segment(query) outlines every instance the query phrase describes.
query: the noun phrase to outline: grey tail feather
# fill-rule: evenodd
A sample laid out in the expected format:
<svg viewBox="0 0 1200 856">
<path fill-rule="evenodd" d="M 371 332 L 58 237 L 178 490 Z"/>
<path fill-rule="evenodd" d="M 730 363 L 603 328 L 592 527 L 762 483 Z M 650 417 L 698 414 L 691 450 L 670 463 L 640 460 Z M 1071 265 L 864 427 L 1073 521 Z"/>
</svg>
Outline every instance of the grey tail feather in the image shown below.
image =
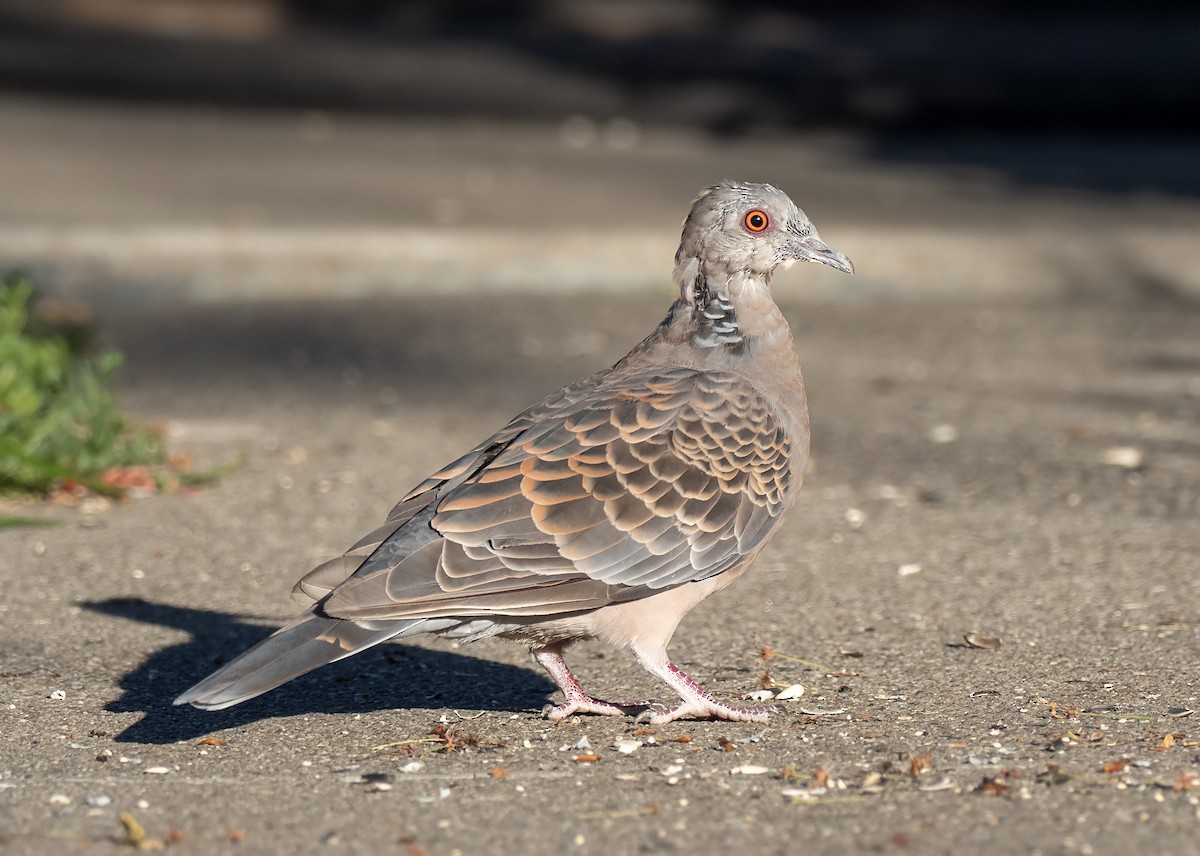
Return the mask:
<svg viewBox="0 0 1200 856">
<path fill-rule="evenodd" d="M 344 658 L 394 637 L 416 631 L 422 620 L 400 620 L 372 623 L 368 628 L 346 620 L 318 616 L 310 610 L 222 667 L 175 699 L 174 705 L 190 704 L 200 709 L 217 710 L 232 706 L 262 694 L 290 680 L 324 665 Z"/>
</svg>

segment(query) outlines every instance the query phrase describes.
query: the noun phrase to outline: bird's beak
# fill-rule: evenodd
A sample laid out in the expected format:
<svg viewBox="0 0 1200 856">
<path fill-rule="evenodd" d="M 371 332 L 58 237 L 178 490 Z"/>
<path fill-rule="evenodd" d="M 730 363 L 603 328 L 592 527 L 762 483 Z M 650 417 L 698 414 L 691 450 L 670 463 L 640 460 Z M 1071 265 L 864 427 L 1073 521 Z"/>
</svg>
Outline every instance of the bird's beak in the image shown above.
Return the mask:
<svg viewBox="0 0 1200 856">
<path fill-rule="evenodd" d="M 854 274 L 854 267 L 849 258 L 842 253 L 832 248 L 815 236 L 808 236 L 795 239 L 790 245 L 796 259 L 815 262 L 827 265 L 845 273 Z"/>
</svg>

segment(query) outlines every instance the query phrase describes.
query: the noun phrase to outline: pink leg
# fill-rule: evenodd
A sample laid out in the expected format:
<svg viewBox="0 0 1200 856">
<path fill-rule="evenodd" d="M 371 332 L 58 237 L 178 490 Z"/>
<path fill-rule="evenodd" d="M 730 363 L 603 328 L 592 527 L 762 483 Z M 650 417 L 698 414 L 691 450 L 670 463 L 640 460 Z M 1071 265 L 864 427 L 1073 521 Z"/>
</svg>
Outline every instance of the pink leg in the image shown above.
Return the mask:
<svg viewBox="0 0 1200 856">
<path fill-rule="evenodd" d="M 585 691 L 570 671 L 557 645 L 540 648 L 533 648 L 532 652 L 536 660 L 549 674 L 565 695 L 566 700 L 563 704 L 556 706 L 547 705 L 542 714 L 548 718 L 557 721 L 576 713 L 587 713 L 599 715 L 623 716 L 647 707 L 647 703 L 613 703 L 593 698 Z"/>
<path fill-rule="evenodd" d="M 682 703 L 674 708 L 649 716 L 649 722 L 656 725 L 668 723 L 684 717 L 705 718 L 714 718 L 735 721 L 766 722 L 770 712 L 766 709 L 747 709 L 721 704 L 676 666 L 668 661 L 656 662 L 640 658 L 646 669 L 672 687 L 682 697 Z"/>
</svg>

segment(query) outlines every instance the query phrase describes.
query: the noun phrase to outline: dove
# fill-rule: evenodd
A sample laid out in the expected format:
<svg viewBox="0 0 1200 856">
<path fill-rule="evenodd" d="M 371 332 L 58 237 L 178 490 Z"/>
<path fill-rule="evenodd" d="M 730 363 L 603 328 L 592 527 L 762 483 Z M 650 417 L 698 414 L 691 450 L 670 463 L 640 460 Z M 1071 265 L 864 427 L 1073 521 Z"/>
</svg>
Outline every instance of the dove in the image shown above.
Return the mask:
<svg viewBox="0 0 1200 856">
<path fill-rule="evenodd" d="M 695 199 L 683 227 L 673 275 L 680 293 L 657 328 L 614 365 L 556 391 L 408 492 L 381 525 L 340 556 L 313 569 L 294 588 L 313 602 L 304 613 L 179 696 L 175 702 L 213 711 L 244 702 L 302 674 L 387 641 L 426 633 L 466 641 L 497 637 L 526 644 L 566 698 L 543 713 L 554 721 L 576 714 L 636 715 L 657 725 L 688 717 L 762 722 L 769 712 L 730 705 L 716 699 L 668 659 L 667 647 L 681 620 L 700 602 L 739 579 L 778 530 L 798 494 L 809 451 L 809 420 L 802 374 L 791 330 L 771 294 L 772 273 L 799 260 L 854 273 L 849 259 L 823 242 L 807 216 L 783 193 L 770 185 L 727 181 L 708 187 Z M 639 663 L 680 697 L 674 705 L 610 702 L 588 695 L 567 666 L 563 652 L 583 638 L 630 650 Z"/>
</svg>

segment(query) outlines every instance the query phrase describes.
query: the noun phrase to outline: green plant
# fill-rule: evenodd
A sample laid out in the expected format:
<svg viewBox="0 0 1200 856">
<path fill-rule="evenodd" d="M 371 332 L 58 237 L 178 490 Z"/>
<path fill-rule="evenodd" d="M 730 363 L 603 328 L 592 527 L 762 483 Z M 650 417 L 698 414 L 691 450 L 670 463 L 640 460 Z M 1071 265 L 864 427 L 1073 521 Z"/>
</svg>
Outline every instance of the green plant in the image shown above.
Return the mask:
<svg viewBox="0 0 1200 856">
<path fill-rule="evenodd" d="M 61 333 L 33 333 L 29 326 L 29 306 L 34 288 L 25 277 L 11 276 L 0 279 L 0 492 L 44 493 L 73 482 L 99 493 L 121 493 L 120 489 L 101 480 L 104 473 L 112 468 L 162 463 L 165 454 L 161 438 L 151 431 L 134 427 L 122 414 L 110 386 L 123 357 L 111 349 L 92 356 L 75 354 Z"/>
</svg>

